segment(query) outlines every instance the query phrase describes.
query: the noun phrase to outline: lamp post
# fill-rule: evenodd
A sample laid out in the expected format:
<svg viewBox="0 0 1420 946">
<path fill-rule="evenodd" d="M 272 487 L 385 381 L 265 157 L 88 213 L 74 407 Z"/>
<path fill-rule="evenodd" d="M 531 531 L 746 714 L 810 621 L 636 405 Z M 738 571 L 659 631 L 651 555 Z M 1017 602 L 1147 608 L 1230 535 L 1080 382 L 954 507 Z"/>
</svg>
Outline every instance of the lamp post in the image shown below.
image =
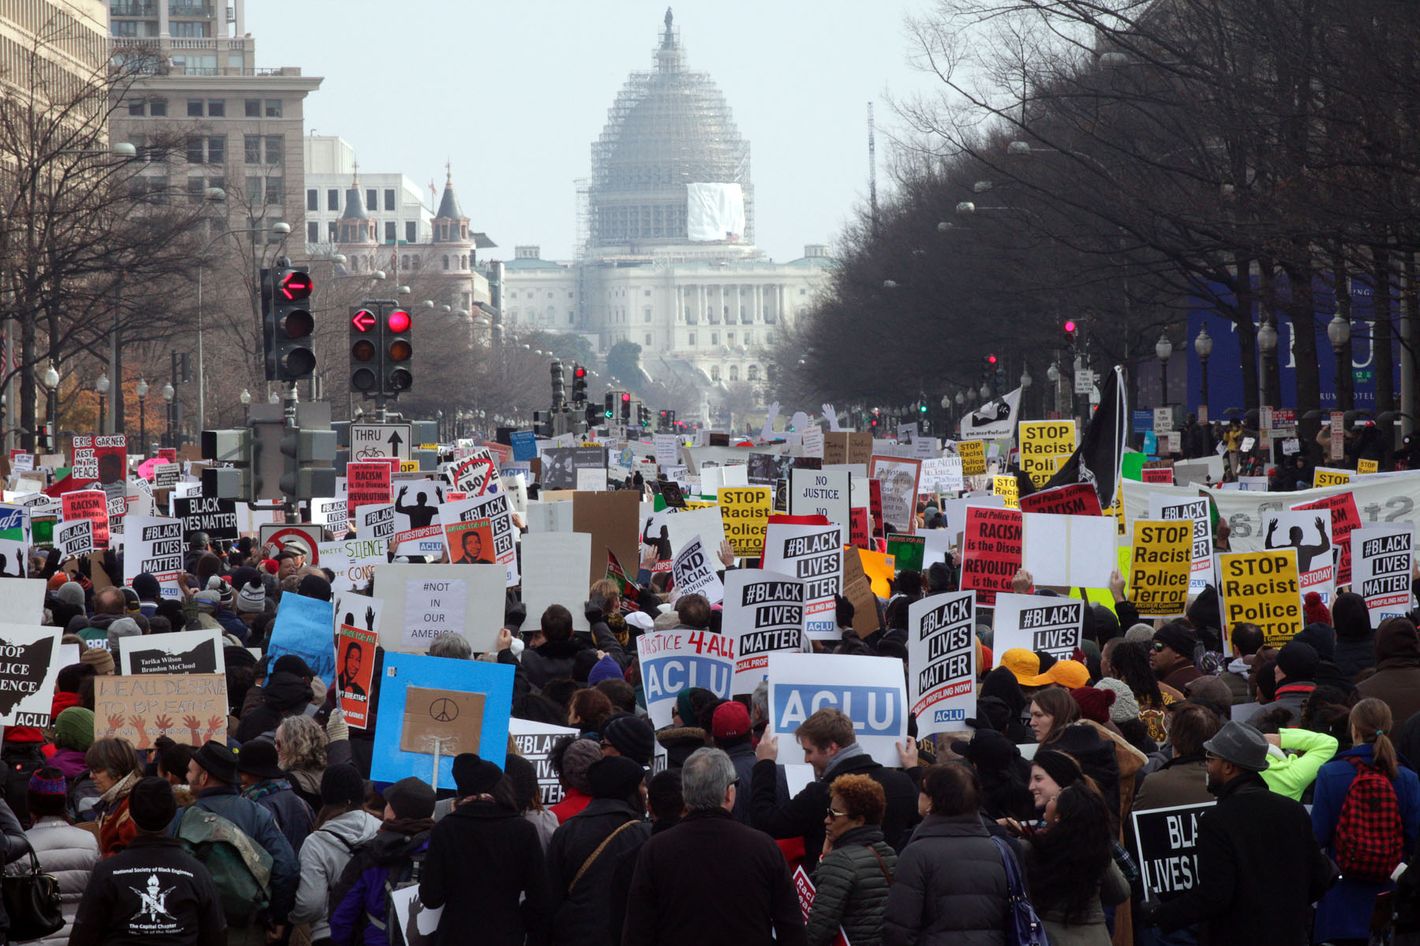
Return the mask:
<svg viewBox="0 0 1420 946">
<path fill-rule="evenodd" d="M 150 386 L 142 376 L 136 386 L 135 392 L 140 404 L 140 449 L 146 458 L 148 448 L 148 443 L 146 437 L 146 417 L 145 402 Z"/>
<path fill-rule="evenodd" d="M 1349 321 L 1337 313 L 1327 325 L 1327 334 L 1335 355 L 1335 380 L 1336 410 L 1345 410 L 1351 407 L 1349 392 L 1350 387 L 1347 367 L 1345 363 L 1346 347 L 1350 339 L 1351 331 Z"/>
<path fill-rule="evenodd" d="M 1061 395 L 1060 388 L 1061 372 L 1058 363 L 1053 361 L 1049 366 L 1046 373 L 1052 389 L 1051 408 L 1054 413 L 1058 414 L 1060 410 L 1060 403 Z"/>
<path fill-rule="evenodd" d="M 1257 344 L 1262 357 L 1261 386 L 1261 405 L 1266 406 L 1276 406 L 1268 404 L 1270 384 L 1270 367 L 1278 342 L 1278 333 L 1270 320 L 1265 320 L 1258 329 L 1257 336 Z"/>
<path fill-rule="evenodd" d="M 1155 353 L 1160 363 L 1161 373 L 1161 395 L 1160 406 L 1168 406 L 1168 393 L 1167 378 L 1168 364 L 1173 352 L 1173 346 L 1166 333 L 1161 333 L 1155 347 Z"/>
<path fill-rule="evenodd" d="M 167 442 L 169 447 L 176 447 L 174 405 L 176 390 L 173 384 L 169 381 L 162 389 L 162 395 L 166 403 L 167 423 Z"/>
<path fill-rule="evenodd" d="M 1204 414 L 1208 414 L 1209 389 L 1208 382 L 1208 361 L 1213 349 L 1213 341 L 1204 325 L 1194 340 L 1194 347 L 1200 361 L 1201 382 L 1200 387 L 1200 403 Z"/>
<path fill-rule="evenodd" d="M 248 389 L 244 387 L 239 396 L 239 402 L 242 404 L 244 412 L 244 418 L 249 420 L 249 408 L 253 398 L 252 394 Z"/>
<path fill-rule="evenodd" d="M 1022 407 L 1027 399 L 1029 389 L 1033 383 L 1033 379 L 1029 372 L 1028 365 L 1023 365 L 1023 369 L 1020 378 L 1020 385 L 1022 393 L 1021 397 Z"/>
<path fill-rule="evenodd" d="M 45 372 L 43 380 L 47 390 L 47 417 L 50 427 L 49 446 L 52 453 L 57 449 L 58 430 L 57 405 L 57 389 L 61 378 L 56 368 L 52 362 Z"/>
<path fill-rule="evenodd" d="M 110 381 L 106 373 L 102 372 L 96 381 L 94 387 L 98 395 L 99 403 L 98 430 L 99 435 L 105 433 L 106 417 L 107 395 L 110 389 Z"/>
</svg>

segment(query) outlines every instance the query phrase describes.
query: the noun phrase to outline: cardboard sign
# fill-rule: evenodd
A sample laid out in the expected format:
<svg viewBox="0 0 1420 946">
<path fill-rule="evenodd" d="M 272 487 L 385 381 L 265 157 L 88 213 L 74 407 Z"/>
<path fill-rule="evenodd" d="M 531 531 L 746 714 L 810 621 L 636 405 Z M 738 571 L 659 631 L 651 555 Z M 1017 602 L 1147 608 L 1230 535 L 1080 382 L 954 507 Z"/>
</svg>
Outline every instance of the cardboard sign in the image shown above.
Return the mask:
<svg viewBox="0 0 1420 946">
<path fill-rule="evenodd" d="M 491 565 L 382 563 L 375 566 L 373 592 L 385 602 L 379 622 L 381 644 L 386 651 L 424 653 L 439 635 L 450 632 L 464 636 L 475 653 L 493 652 L 503 620 L 505 584 L 503 567 Z"/>
<path fill-rule="evenodd" d="M 1076 425 L 1069 421 L 1022 421 L 1019 426 L 1020 450 L 1020 468 L 1037 488 L 1043 486 L 1059 468 L 1061 458 L 1070 455 L 1076 448 Z"/>
<path fill-rule="evenodd" d="M 585 533 L 591 537 L 591 547 L 594 552 L 588 564 L 587 585 L 601 578 L 603 560 L 608 549 L 622 561 L 637 562 L 639 549 L 638 530 L 640 493 L 628 489 L 609 492 L 577 492 L 572 498 L 572 532 Z M 719 537 L 707 534 L 704 539 L 712 553 L 718 551 Z"/>
<path fill-rule="evenodd" d="M 437 746 L 431 738 L 421 748 L 403 749 L 408 715 L 420 720 L 415 726 L 433 727 L 458 721 L 437 719 L 429 715 L 434 700 L 424 703 L 425 693 L 417 693 L 411 700 L 409 690 L 444 691 L 482 695 L 481 721 L 478 736 L 479 755 L 501 767 L 505 762 L 514 673 L 513 666 L 482 661 L 466 661 L 418 655 L 386 652 L 379 686 L 371 778 L 380 782 L 393 782 L 408 776 L 417 776 L 437 788 L 453 786 L 452 771 L 453 754 L 440 751 L 436 763 L 433 751 Z M 479 566 L 446 566 L 453 568 L 475 568 Z M 448 711 L 434 715 L 452 716 Z"/>
<path fill-rule="evenodd" d="M 406 694 L 406 705 L 399 746 L 402 751 L 427 754 L 444 754 L 479 753 L 485 694 L 414 686 L 408 686 Z"/>
<path fill-rule="evenodd" d="M 763 486 L 721 487 L 718 493 L 718 502 L 721 510 L 724 533 L 735 555 L 741 558 L 760 558 L 763 554 L 766 531 L 772 505 L 772 488 Z"/>
<path fill-rule="evenodd" d="M 83 489 L 66 492 L 61 496 L 62 516 L 65 521 L 73 521 L 79 519 L 89 519 L 93 524 L 92 528 L 95 549 L 107 549 L 109 545 L 109 521 L 107 496 L 103 491 Z"/>
<path fill-rule="evenodd" d="M 142 674 L 225 674 L 224 645 L 221 632 L 215 628 L 118 638 L 117 657 L 121 673 L 125 675 Z"/>
<path fill-rule="evenodd" d="M 791 576 L 805 583 L 806 632 L 811 639 L 831 640 L 838 638 L 835 595 L 843 590 L 843 530 L 837 526 L 811 526 L 770 523 L 767 528 L 764 564 L 766 570 Z"/>
<path fill-rule="evenodd" d="M 917 529 L 916 507 L 922 461 L 910 458 L 872 456 L 868 475 L 881 483 L 882 497 L 882 516 L 877 521 L 884 530 L 913 534 Z"/>
<path fill-rule="evenodd" d="M 981 606 L 993 606 L 998 592 L 1010 592 L 1013 577 L 1023 564 L 1023 514 L 1016 510 L 984 507 L 967 506 L 963 535 L 960 588 L 978 592 L 977 603 Z"/>
<path fill-rule="evenodd" d="M 844 464 L 869 464 L 874 440 L 871 431 L 854 432 L 838 431 L 829 431 L 824 434 L 822 459 L 825 465 Z"/>
<path fill-rule="evenodd" d="M 1302 630 L 1303 625 L 1296 548 L 1287 547 L 1276 551 L 1221 553 L 1217 555 L 1220 593 L 1222 600 L 1224 625 L 1230 628 L 1239 622 L 1254 623 L 1262 629 L 1267 646 L 1280 648 Z"/>
<path fill-rule="evenodd" d="M 1132 811 L 1134 835 L 1146 901 L 1167 902 L 1186 894 L 1196 886 L 1200 877 L 1197 846 L 1199 819 L 1217 803 L 1211 801 L 1190 805 Z"/>
<path fill-rule="evenodd" d="M 200 746 L 211 739 L 226 744 L 228 708 L 225 674 L 145 674 L 129 676 L 106 675 L 95 677 L 95 737 L 122 737 L 139 750 L 152 748 L 159 737 L 164 735 L 180 744 Z"/>
<path fill-rule="evenodd" d="M 908 701 L 901 662 L 869 656 L 846 655 L 772 653 L 768 662 L 769 733 L 779 738 L 778 750 L 783 761 L 799 761 L 802 757 L 793 737 L 800 725 L 818 709 L 830 707 L 842 710 L 853 722 L 857 743 L 881 765 L 895 767 L 900 765 L 895 744 L 905 739 L 908 720 Z"/>
<path fill-rule="evenodd" d="M 333 606 L 331 602 L 289 593 L 280 597 L 266 654 L 274 658 L 289 652 L 301 657 L 317 677 L 326 682 L 334 680 L 335 659 L 332 636 L 333 620 Z"/>
<path fill-rule="evenodd" d="M 1301 596 L 1313 591 L 1320 595 L 1323 604 L 1330 605 L 1335 589 L 1335 550 L 1332 541 L 1330 512 L 1274 512 L 1269 516 L 1264 541 L 1264 549 L 1292 548 L 1296 552 Z"/>
<path fill-rule="evenodd" d="M 672 573 L 673 587 L 677 599 L 685 595 L 701 594 L 713 605 L 719 603 L 723 597 L 723 586 L 715 567 L 719 563 L 708 556 L 699 536 L 677 553 L 673 563 Z"/>
<path fill-rule="evenodd" d="M 353 519 L 361 506 L 390 504 L 393 500 L 392 492 L 391 471 L 389 464 L 384 462 L 364 462 L 352 461 L 347 464 L 346 473 L 347 507 Z"/>
<path fill-rule="evenodd" d="M 11 726 L 29 726 L 43 728 L 50 724 L 54 685 L 60 666 L 58 651 L 62 629 L 56 627 L 0 622 L 0 724 Z M 6 580 L 4 587 L 28 584 Z"/>
<path fill-rule="evenodd" d="M 1101 516 L 1102 512 L 1097 493 L 1090 483 L 1074 483 L 1039 491 L 1019 498 L 1018 505 L 1022 512 L 1082 516 Z"/>
<path fill-rule="evenodd" d="M 912 602 L 908 611 L 910 707 L 917 721 L 918 738 L 940 733 L 966 731 L 965 719 L 976 714 L 975 592 L 967 591 L 935 595 Z"/>
<path fill-rule="evenodd" d="M 1165 495 L 1155 494 L 1150 496 L 1150 507 L 1149 518 L 1154 520 L 1191 522 L 1193 535 L 1188 595 L 1195 596 L 1202 593 L 1206 587 L 1213 583 L 1213 556 L 1211 522 L 1208 500 L 1204 498 L 1179 500 Z"/>
<path fill-rule="evenodd" d="M 845 470 L 824 470 L 790 469 L 789 512 L 795 515 L 822 515 L 832 523 L 846 528 L 850 518 L 851 475 Z"/>
<path fill-rule="evenodd" d="M 1059 659 L 1070 659 L 1081 643 L 1085 602 L 1080 599 L 1007 593 L 997 595 L 994 622 L 993 653 L 1003 653 L 1010 648 L 1021 648 L 1048 653 Z"/>
<path fill-rule="evenodd" d="M 670 726 L 677 696 L 684 688 L 699 687 L 708 690 L 723 699 L 730 699 L 735 671 L 734 640 L 727 635 L 688 630 L 668 630 L 640 636 L 636 643 L 648 715 L 656 729 Z"/>
<path fill-rule="evenodd" d="M 522 599 L 533 627 L 545 609 L 554 604 L 564 605 L 572 613 L 574 630 L 590 630 L 584 611 L 589 587 L 586 577 L 591 550 L 591 536 L 585 533 L 529 533 L 523 537 L 523 580 Z M 502 602 L 500 598 L 498 622 L 502 622 Z"/>
<path fill-rule="evenodd" d="M 1372 526 L 1350 532 L 1350 557 L 1353 569 L 1352 590 L 1365 599 L 1373 628 L 1389 617 L 1404 616 L 1410 608 L 1413 567 L 1413 527 L 1409 524 Z"/>
<path fill-rule="evenodd" d="M 965 488 L 963 464 L 959 457 L 951 456 L 937 456 L 922 459 L 920 491 L 932 494 L 946 493 L 955 494 Z M 916 444 L 926 442 L 919 439 Z"/>
<path fill-rule="evenodd" d="M 1131 602 L 1135 604 L 1141 617 L 1149 619 L 1172 617 L 1184 614 L 1188 601 L 1194 545 L 1194 522 L 1176 519 L 1171 521 L 1141 519 L 1134 522 L 1129 585 Z"/>
<path fill-rule="evenodd" d="M 564 791 L 550 758 L 553 748 L 557 741 L 568 736 L 577 737 L 581 735 L 579 729 L 532 721 L 513 717 L 509 723 L 509 733 L 518 754 L 534 766 L 543 808 L 556 804 L 562 800 Z"/>
<path fill-rule="evenodd" d="M 1112 571 L 1118 567 L 1116 552 L 1116 524 L 1113 519 L 1100 516 L 1073 516 L 1031 513 L 1022 513 L 1024 541 L 1023 552 L 1023 567 L 1031 573 L 1037 585 L 1046 586 L 1107 588 Z"/>
<path fill-rule="evenodd" d="M 768 654 L 776 652 L 801 652 L 806 640 L 805 631 L 804 584 L 789 576 L 759 569 L 735 569 L 725 573 L 722 631 L 733 639 L 736 658 L 732 694 L 750 695 L 767 674 Z"/>
<path fill-rule="evenodd" d="M 446 503 L 440 507 L 439 516 L 446 530 L 457 530 L 465 523 L 485 520 L 488 524 L 487 535 L 482 535 L 480 541 L 485 543 L 477 562 L 498 564 L 505 569 L 505 586 L 512 587 L 520 582 L 515 536 L 507 492 L 500 492 L 479 497 Z"/>
<path fill-rule="evenodd" d="M 965 476 L 985 475 L 987 470 L 985 443 L 980 440 L 964 440 L 957 443 L 956 447 L 958 455 L 962 462 L 962 471 Z"/>
<path fill-rule="evenodd" d="M 337 639 L 337 689 L 339 705 L 350 728 L 363 730 L 368 727 L 373 674 L 377 660 L 378 633 L 349 624 L 342 624 Z"/>
<path fill-rule="evenodd" d="M 1352 569 L 1350 536 L 1353 531 L 1361 527 L 1362 523 L 1353 493 L 1346 491 L 1313 501 L 1293 506 L 1292 511 L 1328 510 L 1330 517 L 1330 536 L 1333 547 L 1337 550 L 1335 585 L 1344 586 L 1352 583 Z"/>
<path fill-rule="evenodd" d="M 331 586 L 335 592 L 367 588 L 372 580 L 374 565 L 388 561 L 387 542 L 382 539 L 370 539 L 354 538 L 332 543 L 320 543 L 320 552 L 322 567 L 330 569 L 336 574 Z"/>
</svg>

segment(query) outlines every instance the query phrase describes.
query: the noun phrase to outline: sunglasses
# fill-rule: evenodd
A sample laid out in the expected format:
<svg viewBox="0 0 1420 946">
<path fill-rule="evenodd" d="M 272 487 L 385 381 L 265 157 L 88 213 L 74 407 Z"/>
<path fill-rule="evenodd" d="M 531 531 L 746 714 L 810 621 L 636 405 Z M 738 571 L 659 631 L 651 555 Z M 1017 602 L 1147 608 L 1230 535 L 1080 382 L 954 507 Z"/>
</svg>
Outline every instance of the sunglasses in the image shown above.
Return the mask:
<svg viewBox="0 0 1420 946">
<path fill-rule="evenodd" d="M 844 817 L 847 817 L 847 812 L 836 810 L 830 806 L 826 810 L 826 814 L 828 818 L 833 819 Z"/>
<path fill-rule="evenodd" d="M 1159 652 L 1163 651 L 1166 647 L 1166 645 L 1160 642 L 1155 642 L 1151 644 L 1151 649 L 1155 652 Z"/>
</svg>

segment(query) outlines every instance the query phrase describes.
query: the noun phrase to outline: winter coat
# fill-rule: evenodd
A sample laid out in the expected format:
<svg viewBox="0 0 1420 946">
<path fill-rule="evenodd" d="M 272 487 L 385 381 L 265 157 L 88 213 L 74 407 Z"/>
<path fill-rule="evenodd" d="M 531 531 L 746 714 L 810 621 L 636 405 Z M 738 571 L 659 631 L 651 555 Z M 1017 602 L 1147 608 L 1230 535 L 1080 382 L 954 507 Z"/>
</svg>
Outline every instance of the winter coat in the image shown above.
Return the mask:
<svg viewBox="0 0 1420 946">
<path fill-rule="evenodd" d="M 837 840 L 832 851 L 821 859 L 814 875 L 815 897 L 806 926 L 807 946 L 831 946 L 841 926 L 849 943 L 855 946 L 879 946 L 882 941 L 883 924 L 888 894 L 896 869 L 897 855 L 885 842 L 880 828 L 875 825 L 865 825 L 845 832 Z"/>
<path fill-rule="evenodd" d="M 693 752 L 707 745 L 708 738 L 704 729 L 693 726 L 664 728 L 656 733 L 657 741 L 667 753 L 667 767 L 678 772 Z"/>
<path fill-rule="evenodd" d="M 445 907 L 434 946 L 461 946 L 468 941 L 468 931 L 477 930 L 479 946 L 522 946 L 525 940 L 541 944 L 550 912 L 544 858 L 535 827 L 519 814 L 490 802 L 472 801 L 463 803 L 435 826 L 420 886 L 420 899 L 427 908 Z"/>
<path fill-rule="evenodd" d="M 786 863 L 776 844 L 762 833 L 733 820 L 728 811 L 717 809 L 691 811 L 675 826 L 650 838 L 641 848 L 633 873 L 622 938 L 622 946 L 806 946 L 801 912 Z M 714 891 L 714 900 L 724 909 L 707 909 L 707 891 Z"/>
<path fill-rule="evenodd" d="M 405 830 L 393 830 L 391 824 L 386 824 L 372 837 L 354 850 L 331 894 L 329 936 L 339 946 L 386 946 L 399 940 L 389 935 L 388 928 L 393 920 L 389 914 L 386 883 L 408 861 L 416 859 L 429 849 L 432 822 L 429 818 L 405 822 Z"/>
<path fill-rule="evenodd" d="M 1338 741 L 1328 734 L 1297 728 L 1285 728 L 1278 732 L 1280 747 L 1269 746 L 1269 766 L 1260 774 L 1272 791 L 1301 802 L 1305 792 L 1311 786 L 1322 766 L 1331 760 L 1336 752 Z"/>
<path fill-rule="evenodd" d="M 1390 883 L 1372 883 L 1347 877 L 1342 877 L 1322 898 L 1317 907 L 1313 936 L 1313 942 L 1342 939 L 1368 939 L 1371 913 L 1378 895 L 1394 886 Z M 1345 799 L 1358 772 L 1352 758 L 1368 765 L 1373 763 L 1373 745 L 1361 744 L 1339 754 L 1336 759 L 1323 766 L 1317 776 L 1311 815 L 1312 828 L 1317 839 L 1329 856 L 1335 857 L 1333 841 Z M 1401 766 L 1392 784 L 1395 788 L 1402 825 L 1405 857 L 1413 853 L 1420 830 L 1420 780 L 1411 768 Z"/>
<path fill-rule="evenodd" d="M 1307 942 L 1308 906 L 1324 893 L 1333 869 L 1312 835 L 1310 819 L 1301 804 L 1269 790 L 1264 780 L 1250 772 L 1231 780 L 1217 792 L 1218 804 L 1199 818 L 1197 845 L 1198 882 L 1191 890 L 1157 908 L 1153 921 L 1166 932 L 1201 923 L 1200 940 L 1215 946 L 1300 946 Z"/>
<path fill-rule="evenodd" d="M 1175 757 L 1144 778 L 1132 806 L 1133 812 L 1213 802 L 1214 796 L 1206 789 L 1207 778 L 1205 758 L 1201 753 L 1195 756 Z"/>
<path fill-rule="evenodd" d="M 1253 701 L 1253 696 L 1249 689 L 1248 680 L 1251 668 L 1248 662 L 1242 658 L 1233 658 L 1228 663 L 1225 670 L 1218 675 L 1220 680 L 1228 686 L 1232 704 L 1236 705 Z"/>
<path fill-rule="evenodd" d="M 1375 643 L 1375 634 L 1373 631 L 1359 638 L 1345 637 L 1338 636 L 1333 661 L 1347 680 L 1354 682 L 1360 673 L 1376 666 Z"/>
<path fill-rule="evenodd" d="M 1180 692 L 1186 692 L 1187 685 L 1197 679 L 1203 674 L 1191 663 L 1184 663 L 1161 678 L 1159 682 Z"/>
<path fill-rule="evenodd" d="M 641 825 L 641 816 L 626 802 L 598 797 L 556 831 L 546 853 L 551 923 L 549 942 L 555 946 L 619 946 L 609 939 L 611 881 L 618 860 L 640 847 L 649 838 L 649 826 Z M 608 837 L 612 839 L 588 865 L 588 859 Z"/>
<path fill-rule="evenodd" d="M 121 852 L 97 863 L 77 909 L 76 918 L 68 942 L 72 946 L 142 946 L 156 942 L 197 946 L 222 946 L 226 941 L 226 927 L 219 896 L 207 870 L 174 839 L 146 834 L 134 838 Z M 155 886 L 154 896 L 162 906 L 145 899 Z"/>
<path fill-rule="evenodd" d="M 732 816 L 741 823 L 749 825 L 751 816 L 751 797 L 752 775 L 756 760 L 754 748 L 747 739 L 739 743 L 723 749 L 730 758 L 739 781 Z"/>
<path fill-rule="evenodd" d="M 373 838 L 379 829 L 380 819 L 363 810 L 358 809 L 335 817 L 307 836 L 299 851 L 300 879 L 293 907 L 288 917 L 291 923 L 309 923 L 312 941 L 330 936 L 328 917 L 333 905 L 330 901 L 332 892 L 338 883 L 357 846 Z"/>
<path fill-rule="evenodd" d="M 299 851 L 313 826 L 314 816 L 311 807 L 293 791 L 290 783 L 283 779 L 278 779 L 255 784 L 244 790 L 242 794 L 268 810 L 282 833 L 287 839 L 293 851 Z"/>
<path fill-rule="evenodd" d="M 810 871 L 822 849 L 825 834 L 824 814 L 830 799 L 830 787 L 833 780 L 843 774 L 866 774 L 883 786 L 886 802 L 882 826 L 885 841 L 896 850 L 901 850 L 918 819 L 917 804 L 918 791 L 910 778 L 900 770 L 886 768 L 864 753 L 859 753 L 830 766 L 824 777 L 815 780 L 782 805 L 778 794 L 779 772 L 773 760 L 757 761 L 752 771 L 751 796 L 751 825 L 775 838 L 803 837 L 806 853 L 805 868 Z"/>
<path fill-rule="evenodd" d="M 521 658 L 521 664 L 530 684 L 539 690 L 552 680 L 573 677 L 578 654 L 584 651 L 596 652 L 607 639 L 620 649 L 608 630 L 604 637 L 598 636 L 596 644 L 586 635 L 575 634 L 568 641 L 547 641 L 535 647 L 524 649 Z"/>
<path fill-rule="evenodd" d="M 57 768 L 62 772 L 70 785 L 88 770 L 85 754 L 82 750 L 68 748 L 59 748 L 46 761 L 47 765 Z"/>
<path fill-rule="evenodd" d="M 99 857 L 97 839 L 93 832 L 72 825 L 60 818 L 42 817 L 25 833 L 36 854 L 41 870 L 53 876 L 59 884 L 62 912 L 66 922 L 65 926 L 51 936 L 35 941 L 41 946 L 61 946 L 68 942 L 80 901 L 89 883 L 91 872 Z M 25 859 L 19 863 L 27 865 L 29 860 Z"/>
<path fill-rule="evenodd" d="M 1361 698 L 1377 698 L 1386 703 L 1392 711 L 1394 726 L 1397 730 L 1413 715 L 1420 710 L 1420 658 L 1409 656 L 1398 656 L 1382 659 L 1377 665 L 1376 672 L 1356 685 Z"/>
<path fill-rule="evenodd" d="M 242 797 L 232 785 L 203 789 L 194 801 L 195 806 L 225 817 L 272 857 L 270 880 L 270 904 L 266 913 L 276 922 L 284 922 L 293 904 L 298 881 L 298 866 L 294 852 L 270 813 L 260 805 Z M 168 836 L 175 836 L 187 810 L 181 808 L 167 829 Z"/>
<path fill-rule="evenodd" d="M 947 817 L 929 814 L 915 831 L 899 857 L 894 881 L 887 896 L 883 932 L 883 946 L 1004 946 L 1008 887 L 1002 856 L 980 815 Z"/>
<path fill-rule="evenodd" d="M 590 795 L 575 788 L 565 787 L 562 800 L 549 808 L 560 824 L 565 823 L 585 808 L 592 800 Z"/>
<path fill-rule="evenodd" d="M 1131 887 L 1112 858 L 1107 863 L 1098 883 L 1098 892 L 1083 916 L 1069 917 L 1063 905 L 1044 908 L 1039 903 L 1035 904 L 1047 934 L 1051 946 L 1110 946 L 1111 936 L 1106 923 L 1104 907 L 1117 905 L 1128 900 Z M 1033 849 L 1027 846 L 1023 860 L 1027 876 L 1031 873 L 1034 858 Z"/>
</svg>

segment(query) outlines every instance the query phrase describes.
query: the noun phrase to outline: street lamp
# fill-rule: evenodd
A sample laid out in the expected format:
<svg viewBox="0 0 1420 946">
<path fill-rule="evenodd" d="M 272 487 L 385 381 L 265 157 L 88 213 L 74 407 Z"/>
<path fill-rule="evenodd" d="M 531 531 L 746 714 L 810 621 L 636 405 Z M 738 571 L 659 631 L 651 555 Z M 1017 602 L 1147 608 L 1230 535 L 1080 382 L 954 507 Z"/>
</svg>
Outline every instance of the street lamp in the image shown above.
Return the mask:
<svg viewBox="0 0 1420 946">
<path fill-rule="evenodd" d="M 107 396 L 111 384 L 106 372 L 102 372 L 95 383 L 94 388 L 98 395 L 99 401 L 98 433 L 105 434 L 106 416 L 106 406 Z"/>
<path fill-rule="evenodd" d="M 250 405 L 253 399 L 252 395 L 248 389 L 243 388 L 239 396 L 240 403 L 245 407 Z"/>
<path fill-rule="evenodd" d="M 45 372 L 43 380 L 47 390 L 47 418 L 51 428 L 50 441 L 50 448 L 52 452 L 57 449 L 58 430 L 57 405 L 57 391 L 61 377 L 52 362 Z"/>
<path fill-rule="evenodd" d="M 983 383 L 978 393 L 983 402 L 988 401 L 991 397 L 991 390 L 988 384 Z"/>
<path fill-rule="evenodd" d="M 1173 347 L 1165 332 L 1162 332 L 1155 346 L 1155 353 L 1160 362 L 1161 374 L 1161 397 L 1160 406 L 1168 406 L 1167 376 L 1168 364 L 1173 352 Z"/>
<path fill-rule="evenodd" d="M 146 457 L 148 446 L 146 438 L 146 422 L 145 399 L 151 387 L 142 376 L 136 386 L 135 391 L 140 403 L 140 449 Z"/>
<path fill-rule="evenodd" d="M 174 432 L 174 402 L 176 391 L 172 383 L 168 381 L 162 389 L 162 395 L 166 403 L 167 423 L 167 439 L 169 447 L 176 447 L 176 442 Z"/>
<path fill-rule="evenodd" d="M 1200 361 L 1201 374 L 1200 403 L 1205 413 L 1208 412 L 1209 391 L 1208 380 L 1208 361 L 1213 349 L 1213 340 L 1207 331 L 1206 326 L 1202 326 L 1199 333 L 1195 338 L 1194 347 Z"/>
<path fill-rule="evenodd" d="M 1047 378 L 1051 385 L 1053 405 L 1053 409 L 1058 415 L 1060 408 L 1060 397 L 1061 395 L 1059 383 L 1061 378 L 1061 372 L 1057 362 L 1053 361 L 1046 370 Z"/>
<path fill-rule="evenodd" d="M 1349 321 L 1337 313 L 1327 325 L 1327 336 L 1333 348 L 1336 361 L 1335 377 L 1336 407 L 1339 411 L 1350 407 L 1349 388 L 1349 372 L 1345 363 L 1345 349 L 1350 339 L 1351 331 Z"/>
<path fill-rule="evenodd" d="M 280 403 L 280 395 L 276 390 L 272 390 L 268 397 L 268 403 L 274 405 Z"/>
<path fill-rule="evenodd" d="M 1278 334 L 1275 327 L 1269 320 L 1264 320 L 1257 332 L 1257 342 L 1262 364 L 1261 378 L 1262 394 L 1261 400 L 1265 407 L 1268 399 L 1270 385 L 1269 368 L 1278 343 Z"/>
</svg>

